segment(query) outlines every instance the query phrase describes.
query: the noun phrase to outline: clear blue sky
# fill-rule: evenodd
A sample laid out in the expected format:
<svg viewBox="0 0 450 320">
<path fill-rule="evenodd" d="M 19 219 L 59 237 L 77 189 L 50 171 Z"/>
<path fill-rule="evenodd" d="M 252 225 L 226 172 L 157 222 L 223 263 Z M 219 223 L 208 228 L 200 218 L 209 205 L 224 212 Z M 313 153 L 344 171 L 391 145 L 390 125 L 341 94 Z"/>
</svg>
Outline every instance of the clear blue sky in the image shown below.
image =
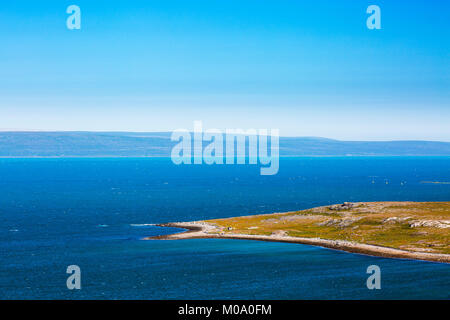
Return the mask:
<svg viewBox="0 0 450 320">
<path fill-rule="evenodd" d="M 191 129 L 193 120 L 202 120 L 205 128 L 279 128 L 282 136 L 316 136 L 352 140 L 424 139 L 450 141 L 450 1 L 360 1 L 356 0 L 276 1 L 215 0 L 113 1 L 74 0 L 66 1 L 15 1 L 0 2 L 0 130 L 78 130 L 167 131 L 179 128 Z M 82 14 L 82 30 L 67 30 L 65 9 L 72 4 L 80 6 Z M 366 26 L 366 9 L 371 3 L 381 7 L 381 30 L 368 30 Z"/>
</svg>

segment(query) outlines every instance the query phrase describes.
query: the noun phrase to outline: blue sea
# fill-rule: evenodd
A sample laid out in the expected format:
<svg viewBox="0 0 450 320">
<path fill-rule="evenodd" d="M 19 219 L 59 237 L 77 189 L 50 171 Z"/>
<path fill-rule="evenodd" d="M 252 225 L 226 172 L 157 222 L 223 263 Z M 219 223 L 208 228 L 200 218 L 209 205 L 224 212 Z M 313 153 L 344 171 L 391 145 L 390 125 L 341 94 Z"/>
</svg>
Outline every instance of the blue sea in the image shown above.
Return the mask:
<svg viewBox="0 0 450 320">
<path fill-rule="evenodd" d="M 250 165 L 174 165 L 169 158 L 0 159 L 0 299 L 450 299 L 450 265 L 430 262 L 379 258 L 298 244 L 219 239 L 200 239 L 173 241 L 156 240 L 143 242 L 142 237 L 171 233 L 181 230 L 147 225 L 172 221 L 185 221 L 295 210 L 349 201 L 450 201 L 450 184 L 422 183 L 426 181 L 450 182 L 450 157 L 300 157 L 280 159 L 280 172 L 273 176 L 260 176 L 258 166 Z M 370 264 L 381 267 L 381 290 L 370 290 L 366 288 L 367 268 Z M 68 290 L 66 285 L 68 265 L 78 265 L 81 269 L 81 290 Z"/>
</svg>

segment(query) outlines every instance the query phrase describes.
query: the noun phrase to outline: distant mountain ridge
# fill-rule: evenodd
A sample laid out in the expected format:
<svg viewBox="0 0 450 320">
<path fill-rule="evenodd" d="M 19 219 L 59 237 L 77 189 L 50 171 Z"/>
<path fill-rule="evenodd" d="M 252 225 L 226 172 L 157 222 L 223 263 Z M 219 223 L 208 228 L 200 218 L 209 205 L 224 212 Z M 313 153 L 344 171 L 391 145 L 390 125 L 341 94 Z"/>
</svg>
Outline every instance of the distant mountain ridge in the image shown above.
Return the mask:
<svg viewBox="0 0 450 320">
<path fill-rule="evenodd" d="M 172 147 L 178 143 L 170 140 L 171 132 L 150 132 L 146 133 L 134 132 L 0 132 L 0 157 L 139 157 L 170 156 Z M 280 137 L 280 156 L 343 156 L 347 155 L 368 156 L 450 156 L 450 142 L 424 141 L 343 141 L 317 137 Z"/>
</svg>

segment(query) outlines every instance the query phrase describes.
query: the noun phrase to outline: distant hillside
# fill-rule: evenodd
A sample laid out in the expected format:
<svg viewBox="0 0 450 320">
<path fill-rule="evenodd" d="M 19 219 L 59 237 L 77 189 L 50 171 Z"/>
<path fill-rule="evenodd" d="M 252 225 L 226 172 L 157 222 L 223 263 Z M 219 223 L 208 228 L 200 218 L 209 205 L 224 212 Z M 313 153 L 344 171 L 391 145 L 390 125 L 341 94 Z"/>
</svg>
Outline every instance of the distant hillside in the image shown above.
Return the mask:
<svg viewBox="0 0 450 320">
<path fill-rule="evenodd" d="M 121 132 L 0 132 L 0 157 L 22 157 L 89 156 L 132 156 L 170 156 L 171 149 L 177 143 L 170 141 L 170 133 L 165 132 L 143 133 Z M 280 137 L 280 155 L 284 156 L 307 155 L 407 155 L 426 156 L 439 155 L 450 156 L 450 142 L 418 141 L 389 141 L 383 142 L 341 141 L 322 138 L 308 137 Z"/>
</svg>

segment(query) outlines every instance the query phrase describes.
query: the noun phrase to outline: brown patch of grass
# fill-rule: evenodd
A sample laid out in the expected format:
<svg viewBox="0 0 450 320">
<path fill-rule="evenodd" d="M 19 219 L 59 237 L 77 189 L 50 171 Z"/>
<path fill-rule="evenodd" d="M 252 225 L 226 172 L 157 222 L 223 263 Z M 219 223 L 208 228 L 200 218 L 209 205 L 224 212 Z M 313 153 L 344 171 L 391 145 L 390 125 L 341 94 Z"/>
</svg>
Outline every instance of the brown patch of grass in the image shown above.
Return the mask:
<svg viewBox="0 0 450 320">
<path fill-rule="evenodd" d="M 211 220 L 207 221 L 221 227 L 221 232 L 228 233 L 262 235 L 269 235 L 276 231 L 285 231 L 289 236 L 311 238 L 320 238 L 332 240 L 344 240 L 415 251 L 425 251 L 450 254 L 450 229 L 431 227 L 421 227 L 411 228 L 408 221 L 413 220 L 450 220 L 450 202 L 373 202 L 371 203 L 357 203 L 353 208 L 344 210 L 331 210 L 327 207 L 320 207 L 301 211 L 263 215 L 250 216 Z M 385 224 L 384 220 L 391 217 L 405 218 L 409 216 L 409 220 Z M 348 225 L 338 225 L 343 219 L 358 218 Z M 322 224 L 332 219 L 338 222 L 330 225 Z"/>
</svg>

